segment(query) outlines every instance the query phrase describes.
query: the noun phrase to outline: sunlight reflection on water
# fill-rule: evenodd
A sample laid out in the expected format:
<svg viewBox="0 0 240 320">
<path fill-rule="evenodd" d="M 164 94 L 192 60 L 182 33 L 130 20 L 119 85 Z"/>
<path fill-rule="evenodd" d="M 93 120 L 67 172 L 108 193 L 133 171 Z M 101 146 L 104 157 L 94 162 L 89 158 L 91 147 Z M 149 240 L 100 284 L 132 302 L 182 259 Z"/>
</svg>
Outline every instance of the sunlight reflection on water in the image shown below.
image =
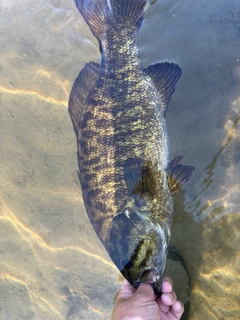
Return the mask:
<svg viewBox="0 0 240 320">
<path fill-rule="evenodd" d="M 1 158 L 0 177 L 0 239 L 1 243 L 0 270 L 0 319 L 110 319 L 114 297 L 119 287 L 117 271 L 91 227 L 83 205 L 78 179 L 75 138 L 67 108 L 71 85 L 86 62 L 100 58 L 96 40 L 77 11 L 73 1 L 64 0 L 18 1 L 2 0 L 0 6 L 0 59 L 1 82 L 0 87 L 0 154 Z M 239 183 L 240 179 L 240 133 L 239 120 L 240 100 L 239 9 L 238 0 L 216 2 L 203 0 L 197 2 L 172 0 L 168 2 L 159 0 L 154 4 L 149 6 L 139 36 L 139 43 L 144 66 L 165 60 L 177 62 L 184 71 L 167 114 L 167 125 L 169 133 L 171 158 L 183 153 L 186 163 L 196 166 L 196 173 L 175 197 L 175 214 L 172 235 L 171 246 L 180 251 L 185 261 L 190 278 L 191 299 L 189 320 L 212 319 L 239 319 L 240 275 L 240 241 L 239 237 L 240 213 Z"/>
</svg>

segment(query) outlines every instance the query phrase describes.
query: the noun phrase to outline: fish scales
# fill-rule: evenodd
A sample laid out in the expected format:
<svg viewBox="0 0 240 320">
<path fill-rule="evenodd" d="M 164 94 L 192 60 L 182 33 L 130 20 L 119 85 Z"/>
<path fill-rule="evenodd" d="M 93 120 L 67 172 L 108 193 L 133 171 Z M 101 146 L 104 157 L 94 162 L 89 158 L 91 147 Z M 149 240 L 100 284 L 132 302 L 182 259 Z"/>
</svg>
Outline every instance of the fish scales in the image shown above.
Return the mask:
<svg viewBox="0 0 240 320">
<path fill-rule="evenodd" d="M 102 216 L 98 210 L 99 206 L 99 202 L 104 202 L 109 198 L 113 200 L 112 195 L 109 190 L 121 190 L 122 197 L 114 197 L 114 201 L 111 200 L 112 208 L 109 221 L 110 225 L 116 213 L 121 211 L 120 203 L 124 206 L 123 197 L 127 200 L 128 194 L 123 175 L 123 165 L 125 160 L 130 157 L 139 157 L 159 163 L 159 167 L 164 168 L 167 166 L 167 154 L 160 151 L 165 149 L 164 147 L 167 142 L 164 128 L 160 125 L 162 121 L 158 104 L 151 83 L 144 77 L 139 56 L 139 52 L 136 41 L 127 27 L 123 25 L 119 27 L 125 38 L 111 37 L 109 40 L 102 43 L 105 61 L 102 67 L 102 72 L 100 80 L 96 85 L 94 89 L 94 93 L 88 103 L 86 112 L 90 113 L 89 120 L 84 122 L 84 127 L 80 121 L 79 126 L 81 129 L 81 144 L 83 141 L 87 148 L 79 149 L 84 151 L 85 161 L 79 164 L 80 168 L 85 168 L 92 174 L 85 177 L 88 183 L 88 189 L 85 196 L 86 200 L 92 198 L 91 194 L 93 190 L 98 192 L 96 207 L 96 217 L 92 219 L 99 225 L 99 220 Z M 101 158 L 101 171 L 89 165 L 89 160 L 100 156 Z M 116 48 L 120 46 L 124 47 L 126 52 L 132 51 L 130 62 L 128 56 L 122 54 L 117 50 L 111 50 L 113 42 Z M 105 241 L 108 241 L 107 236 L 103 231 L 99 231 Z M 101 226 L 105 227 L 106 222 L 106 213 L 104 213 L 103 218 L 105 223 Z M 127 39 L 126 44 L 123 46 L 123 39 Z M 109 184 L 104 183 L 107 178 L 108 177 Z M 105 212 L 110 212 L 109 207 Z M 109 65 L 113 67 L 109 71 Z M 163 145 L 161 149 L 161 140 Z"/>
<path fill-rule="evenodd" d="M 91 194 L 93 190 L 98 192 L 98 199 L 95 204 L 98 209 L 100 202 L 106 201 L 106 197 L 112 198 L 112 194 L 108 191 L 120 189 L 122 193 L 122 197 L 116 197 L 111 203 L 113 207 L 111 211 L 109 223 L 121 208 L 120 203 L 124 207 L 123 197 L 127 199 L 128 194 L 123 175 L 123 165 L 125 160 L 130 157 L 141 157 L 147 160 L 153 159 L 157 164 L 161 160 L 160 167 L 165 168 L 167 164 L 167 154 L 162 155 L 160 142 L 166 138 L 161 123 L 161 116 L 152 85 L 144 76 L 137 44 L 137 29 L 129 30 L 128 26 L 119 24 L 116 30 L 106 30 L 106 35 L 102 44 L 104 55 L 100 77 L 94 88 L 94 92 L 89 101 L 85 112 L 89 114 L 88 121 L 80 121 L 79 125 L 81 137 L 81 145 L 83 141 L 87 148 L 80 148 L 79 153 L 84 150 L 85 161 L 78 164 L 81 168 L 85 167 L 91 174 L 85 176 L 88 186 L 85 197 L 88 199 L 92 198 Z M 96 167 L 89 165 L 89 160 L 100 156 L 101 164 Z M 97 210 L 96 215 L 93 220 L 98 222 L 103 216 Z M 99 231 L 106 242 L 108 234 L 104 235 L 104 231 Z M 103 217 L 106 225 L 106 212 Z M 122 48 L 122 53 L 117 49 Z M 104 183 L 107 179 L 109 183 Z M 163 144 L 168 143 L 164 140 Z M 101 171 L 98 170 L 101 165 Z"/>
<path fill-rule="evenodd" d="M 165 113 L 169 102 L 181 73 L 180 67 L 173 64 L 163 63 L 143 69 L 138 48 L 137 33 L 142 21 L 145 1 L 138 0 L 133 3 L 123 0 L 97 0 L 81 1 L 75 0 L 77 6 L 94 34 L 98 38 L 102 54 L 101 66 L 95 63 L 87 64 L 76 79 L 70 96 L 69 109 L 77 139 L 79 175 L 85 207 L 94 229 L 118 268 L 135 288 L 142 282 L 151 282 L 155 292 L 159 294 L 166 262 L 166 248 L 170 236 L 173 208 L 168 173 L 168 139 L 165 120 Z M 174 164 L 182 167 L 171 171 L 178 179 L 171 178 L 177 190 L 181 184 L 181 172 L 184 167 L 176 160 Z M 184 166 L 185 182 L 190 176 L 190 167 Z"/>
</svg>

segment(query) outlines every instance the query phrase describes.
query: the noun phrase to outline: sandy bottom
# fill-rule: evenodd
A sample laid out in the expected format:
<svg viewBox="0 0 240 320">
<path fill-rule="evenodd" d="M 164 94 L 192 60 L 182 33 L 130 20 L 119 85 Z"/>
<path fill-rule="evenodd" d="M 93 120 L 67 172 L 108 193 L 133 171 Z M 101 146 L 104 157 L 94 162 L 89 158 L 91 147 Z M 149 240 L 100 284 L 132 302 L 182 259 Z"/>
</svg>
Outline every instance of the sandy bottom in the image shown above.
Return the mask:
<svg viewBox="0 0 240 320">
<path fill-rule="evenodd" d="M 99 59 L 96 42 L 75 8 L 73 1 L 63 0 L 38 1 L 2 0 L 0 6 L 0 164 L 0 319 L 93 319 L 110 319 L 115 295 L 119 288 L 119 272 L 111 261 L 94 232 L 86 214 L 78 181 L 75 137 L 67 109 L 68 98 L 73 82 L 86 62 Z M 167 116 L 172 158 L 179 154 L 184 154 L 186 163 L 196 166 L 196 172 L 186 186 L 175 197 L 175 215 L 172 233 L 171 246 L 181 252 L 190 278 L 191 299 L 189 312 L 184 319 L 197 320 L 238 320 L 240 309 L 240 161 L 240 31 L 238 1 L 218 1 L 218 7 L 205 0 L 194 4 L 189 0 L 183 4 L 171 0 L 167 6 L 164 1 L 159 1 L 148 9 L 140 34 L 140 45 L 144 66 L 165 60 L 177 62 L 182 68 L 183 74 Z M 177 262 L 169 261 L 168 273 L 173 277 L 177 293 L 185 300 L 182 282 L 186 278 Z"/>
</svg>

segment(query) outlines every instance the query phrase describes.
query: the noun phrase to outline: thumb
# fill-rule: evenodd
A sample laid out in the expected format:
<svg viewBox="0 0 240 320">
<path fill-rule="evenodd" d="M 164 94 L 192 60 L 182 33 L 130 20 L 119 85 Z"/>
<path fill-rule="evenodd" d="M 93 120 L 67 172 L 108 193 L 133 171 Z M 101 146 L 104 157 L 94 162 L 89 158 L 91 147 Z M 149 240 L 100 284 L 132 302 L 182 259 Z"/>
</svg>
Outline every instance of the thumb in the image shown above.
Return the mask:
<svg viewBox="0 0 240 320">
<path fill-rule="evenodd" d="M 132 297 L 136 290 L 130 285 L 126 279 L 124 279 L 122 283 L 120 291 L 118 293 L 116 298 L 116 302 L 120 302 L 119 301 L 130 299 L 128 298 Z"/>
<path fill-rule="evenodd" d="M 149 284 L 143 284 L 139 286 L 133 296 L 140 302 L 139 303 L 143 304 L 147 302 L 155 301 L 155 297 L 153 289 L 151 285 Z"/>
</svg>

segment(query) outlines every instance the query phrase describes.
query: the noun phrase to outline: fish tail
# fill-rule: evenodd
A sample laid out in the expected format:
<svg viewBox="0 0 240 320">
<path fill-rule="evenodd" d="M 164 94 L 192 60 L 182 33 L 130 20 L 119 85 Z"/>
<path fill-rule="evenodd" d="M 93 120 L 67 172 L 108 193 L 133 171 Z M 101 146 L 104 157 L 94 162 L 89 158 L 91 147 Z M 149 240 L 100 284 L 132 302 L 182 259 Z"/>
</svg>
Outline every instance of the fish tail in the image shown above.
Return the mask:
<svg viewBox="0 0 240 320">
<path fill-rule="evenodd" d="M 105 26 L 110 24 L 125 20 L 132 21 L 132 23 L 136 25 L 137 28 L 140 28 L 144 13 L 146 2 L 146 0 L 74 0 L 77 7 L 79 11 L 89 26 L 95 36 L 100 40 L 104 32 Z"/>
</svg>

